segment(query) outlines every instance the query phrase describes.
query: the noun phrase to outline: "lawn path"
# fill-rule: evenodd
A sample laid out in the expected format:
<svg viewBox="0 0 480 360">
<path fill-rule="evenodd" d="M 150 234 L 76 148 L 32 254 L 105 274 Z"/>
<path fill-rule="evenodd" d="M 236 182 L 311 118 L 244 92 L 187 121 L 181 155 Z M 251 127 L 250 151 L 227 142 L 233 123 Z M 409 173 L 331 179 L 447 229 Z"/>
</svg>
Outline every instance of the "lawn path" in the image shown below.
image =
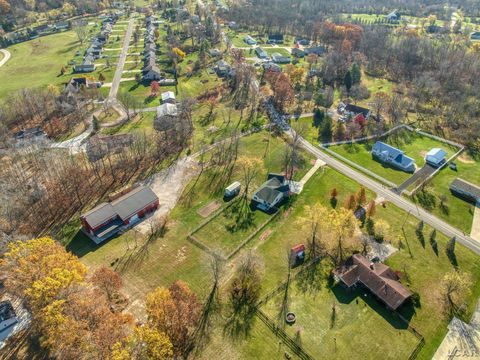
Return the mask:
<svg viewBox="0 0 480 360">
<path fill-rule="evenodd" d="M 10 58 L 11 57 L 11 53 L 7 50 L 3 49 L 0 49 L 0 53 L 1 51 L 4 55 L 4 57 L 1 61 L 0 59 L 0 67 L 4 65 Z"/>
</svg>

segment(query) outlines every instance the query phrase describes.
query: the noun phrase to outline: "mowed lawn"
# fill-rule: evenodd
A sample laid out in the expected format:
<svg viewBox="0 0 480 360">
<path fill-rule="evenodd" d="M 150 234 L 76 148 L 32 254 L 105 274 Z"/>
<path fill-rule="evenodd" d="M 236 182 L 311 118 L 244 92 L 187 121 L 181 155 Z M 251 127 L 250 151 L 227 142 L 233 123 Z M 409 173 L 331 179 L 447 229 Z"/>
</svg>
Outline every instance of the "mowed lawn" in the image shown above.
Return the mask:
<svg viewBox="0 0 480 360">
<path fill-rule="evenodd" d="M 297 324 L 301 330 L 300 341 L 314 357 L 327 358 L 334 356 L 340 358 L 357 357 L 370 358 L 385 354 L 384 358 L 406 358 L 415 347 L 417 341 L 394 316 L 385 311 L 384 307 L 370 297 L 365 298 L 364 293 L 349 298 L 338 289 L 328 289 L 325 278 L 332 266 L 322 262 L 319 275 L 311 277 L 305 276 L 291 286 L 291 308 L 300 318 Z M 419 221 L 388 202 L 385 208 L 377 206 L 374 221 L 385 220 L 389 225 L 385 239 L 398 248 L 400 238 L 403 244 L 400 250 L 388 259 L 387 263 L 392 269 L 408 273 L 402 279 L 402 283 L 420 295 L 420 307 L 406 306 L 400 311 L 425 338 L 426 344 L 420 353 L 420 359 L 430 359 L 446 333 L 449 320 L 444 314 L 440 284 L 445 274 L 454 270 L 445 253 L 446 242 L 450 239 L 437 232 L 438 256 L 428 242 L 433 229 L 428 226 L 424 226 L 425 248 L 418 240 L 414 233 Z M 357 183 L 330 168 L 318 171 L 306 185 L 287 216 L 282 215 L 270 226 L 265 229 L 271 231 L 268 237 L 260 239 L 260 235 L 249 243 L 249 248 L 255 249 L 263 259 L 265 268 L 262 293 L 267 294 L 287 279 L 287 252 L 294 245 L 301 243 L 306 244 L 309 238 L 308 229 L 302 227 L 298 220 L 304 216 L 304 206 L 319 203 L 331 208 L 330 192 L 333 187 L 338 191 L 337 209 L 349 195 L 358 191 L 360 187 Z M 459 270 L 469 273 L 473 279 L 472 292 L 468 298 L 468 310 L 465 318 L 469 319 L 480 293 L 480 257 L 457 243 L 456 252 Z M 331 307 L 334 301 L 338 309 L 338 323 L 330 330 Z M 278 300 L 275 304 L 268 304 L 270 313 L 275 321 L 278 314 Z M 333 336 L 337 342 L 337 355 L 333 351 Z M 367 201 L 377 196 L 367 190 Z M 370 335 L 378 329 L 383 329 L 375 336 Z M 296 333 L 292 330 L 289 334 L 295 337 Z M 405 238 L 401 228 L 404 223 Z"/>
<path fill-rule="evenodd" d="M 69 70 L 65 75 L 61 76 L 60 73 L 62 66 L 67 66 L 68 61 L 74 57 L 76 51 L 82 48 L 73 30 L 60 33 L 42 37 L 22 43 L 14 45 L 8 48 L 11 54 L 11 58 L 5 65 L 0 68 L 0 76 L 2 84 L 0 88 L 0 99 L 5 97 L 10 92 L 19 90 L 23 88 L 30 88 L 45 87 L 51 84 L 58 85 L 69 81 L 72 76 Z"/>
<path fill-rule="evenodd" d="M 285 326 L 284 331 L 294 339 L 299 339 L 303 348 L 316 359 L 350 359 L 354 358 L 363 359 L 406 359 L 419 341 L 399 318 L 392 315 L 382 304 L 377 301 L 366 291 L 358 290 L 350 293 L 338 285 L 332 289 L 327 288 L 326 280 L 319 284 L 319 291 L 309 292 L 304 290 L 303 281 L 300 275 L 289 287 L 288 311 L 294 312 L 297 319 L 293 326 Z M 261 308 L 268 316 L 280 326 L 285 325 L 285 320 L 280 317 L 284 294 L 283 291 Z M 332 320 L 332 306 L 335 306 L 335 320 Z"/>
<path fill-rule="evenodd" d="M 225 256 L 227 256 L 233 252 L 243 241 L 247 239 L 249 235 L 253 233 L 255 229 L 265 223 L 272 215 L 270 215 L 258 210 L 254 211 L 252 221 L 248 227 L 239 229 L 235 228 L 235 219 L 233 213 L 230 217 L 228 209 L 216 217 L 204 227 L 194 234 L 197 239 L 210 248 L 217 250 Z"/>
<path fill-rule="evenodd" d="M 424 204 L 416 197 L 419 204 L 427 208 L 427 210 L 448 222 L 454 226 L 468 234 L 470 233 L 472 225 L 474 210 L 474 205 L 452 194 L 449 189 L 449 185 L 458 177 L 480 186 L 480 162 L 467 154 L 463 153 L 454 161 L 457 165 L 457 172 L 447 167 L 443 169 L 433 178 L 428 187 L 428 192 L 434 195 L 434 203 L 430 202 L 428 204 Z M 445 195 L 446 199 L 443 207 L 440 206 L 440 197 Z"/>
<path fill-rule="evenodd" d="M 375 142 L 369 141 L 355 144 L 338 145 L 329 147 L 329 149 L 362 167 L 373 172 L 389 181 L 399 185 L 410 177 L 411 174 L 398 170 L 388 165 L 373 159 L 371 154 L 371 150 Z M 441 142 L 419 134 L 405 130 L 401 130 L 380 140 L 406 152 L 405 155 L 414 159 L 418 169 L 422 167 L 425 163 L 424 158 L 427 152 L 433 148 L 438 147 L 444 149 L 447 153 L 447 158 L 455 153 L 458 149 Z"/>
</svg>

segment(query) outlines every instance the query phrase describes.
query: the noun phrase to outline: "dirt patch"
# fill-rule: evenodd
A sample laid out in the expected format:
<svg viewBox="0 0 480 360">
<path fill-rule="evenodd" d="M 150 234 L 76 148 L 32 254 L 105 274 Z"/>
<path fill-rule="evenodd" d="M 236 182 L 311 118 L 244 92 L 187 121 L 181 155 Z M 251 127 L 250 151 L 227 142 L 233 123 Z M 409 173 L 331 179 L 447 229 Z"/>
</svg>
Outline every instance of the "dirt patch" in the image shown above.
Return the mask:
<svg viewBox="0 0 480 360">
<path fill-rule="evenodd" d="M 259 241 L 264 241 L 271 233 L 272 232 L 269 228 L 268 230 L 264 231 L 259 238 L 261 240 Z"/>
<path fill-rule="evenodd" d="M 468 154 L 464 152 L 465 153 L 463 153 L 457 157 L 457 160 L 461 162 L 461 163 L 470 164 L 474 164 L 475 162 Z"/>
<path fill-rule="evenodd" d="M 219 202 L 220 201 L 214 200 L 197 211 L 198 214 L 204 218 L 206 218 L 210 216 L 210 215 L 221 207 L 221 203 Z"/>
<path fill-rule="evenodd" d="M 136 226 L 136 229 L 144 234 L 147 234 L 150 228 L 149 222 L 164 218 L 176 205 L 185 187 L 193 176 L 198 173 L 198 169 L 196 161 L 191 158 L 186 158 L 177 161 L 176 163 L 154 175 L 142 183 L 142 185 L 149 186 L 158 197 L 159 199 L 159 208 L 149 219 L 144 221 Z"/>
</svg>

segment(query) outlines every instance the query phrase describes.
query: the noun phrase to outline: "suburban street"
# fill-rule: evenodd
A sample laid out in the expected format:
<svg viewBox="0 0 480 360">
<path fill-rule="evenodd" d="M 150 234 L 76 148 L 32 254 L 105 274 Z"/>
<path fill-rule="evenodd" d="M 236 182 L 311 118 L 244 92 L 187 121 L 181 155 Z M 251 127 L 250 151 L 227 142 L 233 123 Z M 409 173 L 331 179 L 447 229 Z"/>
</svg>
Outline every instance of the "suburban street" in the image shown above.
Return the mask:
<svg viewBox="0 0 480 360">
<path fill-rule="evenodd" d="M 319 159 L 323 161 L 329 166 L 356 181 L 363 186 L 375 192 L 377 195 L 394 204 L 413 216 L 423 221 L 437 230 L 443 233 L 449 237 L 455 236 L 459 242 L 476 253 L 480 255 L 480 243 L 449 224 L 419 207 L 410 201 L 392 191 L 384 186 L 328 155 L 304 139 L 301 139 L 301 143 L 304 148 Z M 292 136 L 294 131 L 290 129 L 286 132 Z"/>
<path fill-rule="evenodd" d="M 109 100 L 116 100 L 116 98 L 121 80 L 126 59 L 131 38 L 132 35 L 135 18 L 131 17 L 129 20 L 127 29 L 123 45 L 122 51 L 119 57 L 116 70 L 114 76 L 109 94 Z"/>
</svg>

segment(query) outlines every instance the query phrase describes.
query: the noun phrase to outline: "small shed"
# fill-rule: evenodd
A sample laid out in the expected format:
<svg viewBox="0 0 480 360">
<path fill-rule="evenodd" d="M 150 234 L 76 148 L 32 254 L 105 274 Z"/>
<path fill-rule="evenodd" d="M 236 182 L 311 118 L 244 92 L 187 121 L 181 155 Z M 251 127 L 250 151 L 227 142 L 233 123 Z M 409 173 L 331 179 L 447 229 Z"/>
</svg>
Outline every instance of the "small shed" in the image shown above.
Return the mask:
<svg viewBox="0 0 480 360">
<path fill-rule="evenodd" d="M 290 256 L 291 266 L 293 267 L 298 265 L 302 263 L 305 259 L 305 245 L 303 244 L 299 244 L 294 246 L 291 248 Z"/>
<path fill-rule="evenodd" d="M 237 181 L 225 188 L 224 195 L 225 197 L 230 198 L 238 195 L 240 191 L 241 187 L 241 183 Z"/>
<path fill-rule="evenodd" d="M 426 163 L 430 165 L 438 168 L 439 167 L 446 163 L 446 158 L 447 152 L 440 148 L 433 148 L 426 154 L 425 159 Z"/>
</svg>

